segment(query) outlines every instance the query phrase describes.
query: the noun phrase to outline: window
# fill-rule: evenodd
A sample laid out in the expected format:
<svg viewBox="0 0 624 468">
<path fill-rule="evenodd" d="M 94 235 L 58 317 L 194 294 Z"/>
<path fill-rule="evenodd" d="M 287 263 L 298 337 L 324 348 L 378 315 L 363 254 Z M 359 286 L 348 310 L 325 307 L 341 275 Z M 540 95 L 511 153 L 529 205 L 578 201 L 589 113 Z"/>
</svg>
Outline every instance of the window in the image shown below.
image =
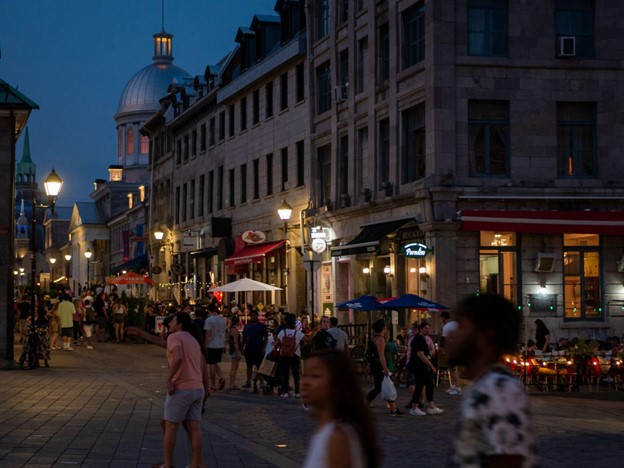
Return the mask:
<svg viewBox="0 0 624 468">
<path fill-rule="evenodd" d="M 234 207 L 235 205 L 235 170 L 230 168 L 229 173 L 229 190 L 228 203 L 228 207 Z"/>
<path fill-rule="evenodd" d="M 241 179 L 240 184 L 240 200 L 241 204 L 246 203 L 247 201 L 247 164 L 242 164 L 240 170 Z"/>
<path fill-rule="evenodd" d="M 178 224 L 180 223 L 181 197 L 181 194 L 180 187 L 178 186 L 176 187 L 175 196 L 175 223 Z"/>
<path fill-rule="evenodd" d="M 234 104 L 230 104 L 232 105 L 229 105 L 229 137 L 230 137 L 234 136 L 235 130 L 235 111 Z"/>
<path fill-rule="evenodd" d="M 285 110 L 288 106 L 288 74 L 287 72 L 280 75 L 280 110 Z"/>
<path fill-rule="evenodd" d="M 508 55 L 508 0 L 469 0 L 468 5 L 468 55 L 475 56 L 497 56 L 504 57 Z"/>
<path fill-rule="evenodd" d="M 338 191 L 340 199 L 338 201 L 340 207 L 347 207 L 351 205 L 349 193 L 349 180 L 350 176 L 349 165 L 349 144 L 348 135 L 340 136 L 339 143 L 339 153 L 338 157 L 339 171 L 339 184 Z"/>
<path fill-rule="evenodd" d="M 207 210 L 208 214 L 213 212 L 214 200 L 214 171 L 209 171 L 208 176 L 208 189 Z"/>
<path fill-rule="evenodd" d="M 591 234 L 564 234 L 563 263 L 564 291 L 564 319 L 601 319 L 603 312 L 600 275 L 601 270 L 600 243 L 599 235 Z"/>
<path fill-rule="evenodd" d="M 225 124 L 226 120 L 225 115 L 225 111 L 221 111 L 219 115 L 219 140 L 222 141 L 225 139 Z"/>
<path fill-rule="evenodd" d="M 317 149 L 317 183 L 318 205 L 323 206 L 331 200 L 331 178 L 332 174 L 331 167 L 331 149 L 330 144 Z"/>
<path fill-rule="evenodd" d="M 181 140 L 177 140 L 176 145 L 176 163 L 179 164 L 181 163 L 182 151 L 182 142 Z"/>
<path fill-rule="evenodd" d="M 196 183 L 195 179 L 192 179 L 190 183 L 190 197 L 188 202 L 189 206 L 189 219 L 194 219 L 195 207 L 195 195 Z"/>
<path fill-rule="evenodd" d="M 200 129 L 200 151 L 206 151 L 206 124 L 202 122 Z M 211 146 L 215 144 L 214 137 L 215 139 L 215 119 L 211 117 L 210 122 L 210 144 Z"/>
<path fill-rule="evenodd" d="M 470 176 L 509 176 L 509 103 L 505 101 L 468 101 L 468 143 Z"/>
<path fill-rule="evenodd" d="M 425 59 L 425 7 L 420 3 L 406 10 L 402 15 L 403 35 L 402 39 L 403 63 L 403 70 Z"/>
<path fill-rule="evenodd" d="M 321 114 L 331 109 L 332 105 L 331 86 L 331 77 L 330 62 L 328 61 L 318 67 L 316 71 L 317 85 L 317 114 Z"/>
<path fill-rule="evenodd" d="M 194 157 L 197 153 L 197 132 L 195 128 L 192 132 L 191 137 L 191 153 Z"/>
<path fill-rule="evenodd" d="M 595 58 L 594 35 L 594 0 L 556 0 L 555 5 L 555 29 L 557 46 L 559 37 L 571 36 L 575 38 L 575 56 L 578 58 Z"/>
<path fill-rule="evenodd" d="M 198 209 L 198 216 L 202 216 L 204 215 L 204 211 L 205 189 L 205 176 L 203 173 L 199 178 L 199 188 Z"/>
<path fill-rule="evenodd" d="M 254 90 L 253 95 L 253 107 L 252 124 L 258 124 L 260 119 L 260 108 L 259 110 L 260 102 L 260 91 L 258 90 Z"/>
<path fill-rule="evenodd" d="M 224 170 L 223 166 L 218 167 L 217 182 L 218 186 L 217 201 L 217 210 L 222 210 L 224 206 Z"/>
<path fill-rule="evenodd" d="M 141 136 L 141 154 L 148 154 L 149 152 L 149 137 L 147 136 Z"/>
<path fill-rule="evenodd" d="M 288 149 L 289 148 L 285 147 L 281 149 L 281 190 L 284 191 L 287 189 L 286 185 L 288 181 Z"/>
<path fill-rule="evenodd" d="M 425 109 L 423 104 L 403 112 L 403 148 L 401 166 L 402 172 L 401 179 L 404 184 L 414 181 L 419 178 L 424 177 L 426 168 L 425 155 Z"/>
<path fill-rule="evenodd" d="M 340 51 L 339 56 L 339 77 L 338 75 L 339 84 L 343 86 L 343 87 L 348 86 L 349 82 L 349 53 L 348 49 L 343 49 L 345 50 Z"/>
<path fill-rule="evenodd" d="M 357 128 L 355 164 L 354 171 L 354 179 L 353 193 L 361 193 L 361 189 L 368 188 L 364 186 L 364 181 L 365 161 L 368 162 L 369 160 L 368 131 L 368 127 Z M 357 198 L 352 201 L 355 203 Z"/>
<path fill-rule="evenodd" d="M 189 140 L 189 136 L 187 133 L 184 137 L 183 154 L 183 158 L 184 162 L 188 161 L 189 159 L 189 153 L 190 147 Z"/>
<path fill-rule="evenodd" d="M 316 26 L 316 41 L 328 35 L 330 28 L 330 0 L 316 0 L 315 18 Z"/>
<path fill-rule="evenodd" d="M 127 131 L 127 147 L 126 154 L 130 155 L 134 154 L 134 132 L 133 128 L 129 127 Z"/>
<path fill-rule="evenodd" d="M 387 118 L 379 122 L 379 165 L 378 169 L 379 179 L 378 181 L 380 190 L 382 188 L 382 184 L 389 181 L 390 163 L 390 140 L 389 119 Z"/>
<path fill-rule="evenodd" d="M 247 101 L 246 97 L 242 97 L 240 103 L 240 128 L 241 132 L 247 129 Z"/>
<path fill-rule="evenodd" d="M 304 145 L 304 141 L 303 140 L 296 142 L 297 160 L 297 187 L 303 186 L 305 183 L 305 164 Z"/>
<path fill-rule="evenodd" d="M 296 102 L 300 102 L 304 100 L 305 96 L 305 84 L 304 67 L 304 63 L 299 63 L 296 67 Z"/>
<path fill-rule="evenodd" d="M 339 0 L 339 6 L 338 4 L 339 9 L 338 16 L 339 20 L 339 24 L 343 24 L 347 22 L 348 21 L 349 7 L 349 1 L 351 0 Z"/>
<path fill-rule="evenodd" d="M 520 247 L 515 232 L 504 232 L 482 231 L 480 235 L 480 255 L 479 259 L 480 271 L 480 282 L 479 289 L 481 293 L 489 293 L 502 295 L 513 303 L 519 303 L 517 278 L 520 276 L 517 271 L 517 253 Z"/>
<path fill-rule="evenodd" d="M 271 81 L 265 85 L 265 113 L 267 119 L 273 116 L 273 82 Z"/>
<path fill-rule="evenodd" d="M 559 163 L 559 176 L 576 177 L 588 177 L 596 175 L 595 163 L 596 159 L 596 108 L 595 103 L 567 102 L 558 102 L 557 107 L 557 151 Z"/>
<path fill-rule="evenodd" d="M 366 82 L 368 74 L 366 71 L 368 66 L 368 38 L 364 37 L 358 41 L 357 71 L 356 84 L 357 88 L 355 93 L 362 93 L 366 88 Z"/>
<path fill-rule="evenodd" d="M 259 174 L 260 159 L 255 159 L 253 162 L 253 199 L 256 200 L 260 198 L 260 192 L 259 185 L 260 187 L 259 179 L 260 175 Z"/>
<path fill-rule="evenodd" d="M 216 143 L 215 135 L 216 131 L 216 118 L 212 117 L 209 122 L 209 145 L 213 147 Z M 202 149 L 205 149 L 205 125 L 203 125 L 204 131 L 204 148 Z"/>
<path fill-rule="evenodd" d="M 267 196 L 272 195 L 273 193 L 273 154 L 271 153 L 266 155 L 266 165 L 267 167 L 266 171 L 267 183 Z"/>
<path fill-rule="evenodd" d="M 389 78 L 390 44 L 389 27 L 388 22 L 378 27 L 378 71 L 377 75 L 378 79 L 378 84 L 383 84 L 387 82 Z"/>
<path fill-rule="evenodd" d="M 187 214 L 188 202 L 187 204 L 188 196 L 188 184 L 184 182 L 182 192 L 182 210 L 181 221 L 184 222 L 187 220 Z"/>
</svg>

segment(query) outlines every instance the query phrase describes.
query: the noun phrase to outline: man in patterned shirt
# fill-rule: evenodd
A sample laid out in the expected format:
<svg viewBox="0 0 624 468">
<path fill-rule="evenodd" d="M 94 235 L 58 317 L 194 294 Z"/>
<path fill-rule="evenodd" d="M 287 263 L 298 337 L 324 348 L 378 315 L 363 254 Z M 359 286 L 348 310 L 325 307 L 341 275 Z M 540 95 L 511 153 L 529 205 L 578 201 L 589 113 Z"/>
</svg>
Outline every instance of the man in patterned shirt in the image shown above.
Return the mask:
<svg viewBox="0 0 624 468">
<path fill-rule="evenodd" d="M 528 398 L 520 382 L 500 364 L 502 355 L 516 350 L 520 326 L 520 313 L 509 301 L 498 295 L 483 294 L 469 297 L 461 302 L 454 314 L 458 327 L 447 337 L 446 346 L 450 363 L 464 366 L 467 376 L 474 382 L 464 394 L 460 411 L 460 419 L 457 423 L 451 467 L 490 467 L 521 468 L 532 467 L 536 464 L 533 432 L 531 426 Z"/>
</svg>

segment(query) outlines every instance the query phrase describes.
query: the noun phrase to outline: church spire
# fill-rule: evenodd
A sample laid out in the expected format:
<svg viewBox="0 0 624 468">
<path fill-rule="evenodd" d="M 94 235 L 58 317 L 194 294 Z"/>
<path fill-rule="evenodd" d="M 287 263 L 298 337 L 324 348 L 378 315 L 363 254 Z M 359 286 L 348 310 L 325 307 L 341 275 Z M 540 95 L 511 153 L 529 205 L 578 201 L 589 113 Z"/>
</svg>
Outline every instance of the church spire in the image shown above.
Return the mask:
<svg viewBox="0 0 624 468">
<path fill-rule="evenodd" d="M 30 148 L 28 127 L 26 127 L 24 134 L 24 143 L 23 147 L 22 158 L 16 166 L 16 185 L 19 187 L 36 187 L 36 164 L 32 163 Z"/>
<path fill-rule="evenodd" d="M 20 162 L 20 164 L 32 164 L 32 163 L 29 140 L 29 132 L 28 127 L 26 127 L 25 132 L 25 138 L 23 147 L 22 158 Z"/>
</svg>

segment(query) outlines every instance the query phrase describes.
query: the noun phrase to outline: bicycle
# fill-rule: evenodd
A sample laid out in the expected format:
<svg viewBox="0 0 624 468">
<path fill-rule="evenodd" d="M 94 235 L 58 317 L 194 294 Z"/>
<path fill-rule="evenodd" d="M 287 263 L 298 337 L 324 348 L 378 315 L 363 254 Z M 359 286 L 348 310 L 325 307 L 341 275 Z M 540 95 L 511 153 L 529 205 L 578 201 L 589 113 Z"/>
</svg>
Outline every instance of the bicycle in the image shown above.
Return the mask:
<svg viewBox="0 0 624 468">
<path fill-rule="evenodd" d="M 30 370 L 39 366 L 39 360 L 43 358 L 45 367 L 49 367 L 48 361 L 49 359 L 49 352 L 46 348 L 47 330 L 43 327 L 39 327 L 35 325 L 29 324 L 28 329 L 28 335 L 19 360 L 19 365 L 21 369 Z"/>
</svg>

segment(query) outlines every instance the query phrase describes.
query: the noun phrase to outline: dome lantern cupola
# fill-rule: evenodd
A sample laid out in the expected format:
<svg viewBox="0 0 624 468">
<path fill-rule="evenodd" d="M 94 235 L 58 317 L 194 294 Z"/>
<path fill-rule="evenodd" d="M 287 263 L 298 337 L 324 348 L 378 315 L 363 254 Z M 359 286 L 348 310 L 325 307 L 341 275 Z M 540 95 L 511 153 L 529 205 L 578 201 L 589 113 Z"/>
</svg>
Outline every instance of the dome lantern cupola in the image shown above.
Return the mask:
<svg viewBox="0 0 624 468">
<path fill-rule="evenodd" d="M 169 62 L 173 62 L 172 49 L 172 41 L 173 35 L 165 32 L 163 28 L 160 33 L 153 34 L 154 40 L 154 54 L 153 59 L 155 63 Z"/>
</svg>

